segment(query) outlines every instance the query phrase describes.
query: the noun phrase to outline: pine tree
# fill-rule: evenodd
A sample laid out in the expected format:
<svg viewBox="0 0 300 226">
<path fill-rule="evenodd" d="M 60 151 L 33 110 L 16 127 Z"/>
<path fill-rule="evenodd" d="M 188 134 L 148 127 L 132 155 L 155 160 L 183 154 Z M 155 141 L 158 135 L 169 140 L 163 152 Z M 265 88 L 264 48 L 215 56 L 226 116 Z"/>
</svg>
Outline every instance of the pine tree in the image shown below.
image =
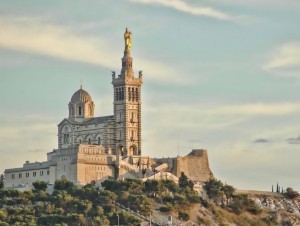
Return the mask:
<svg viewBox="0 0 300 226">
<path fill-rule="evenodd" d="M 1 174 L 0 179 L 0 189 L 4 188 L 4 176 L 5 175 Z"/>
<path fill-rule="evenodd" d="M 272 194 L 274 192 L 273 188 L 273 184 L 272 187 Z"/>
<path fill-rule="evenodd" d="M 279 193 L 279 189 L 278 182 L 277 183 L 276 193 Z"/>
</svg>

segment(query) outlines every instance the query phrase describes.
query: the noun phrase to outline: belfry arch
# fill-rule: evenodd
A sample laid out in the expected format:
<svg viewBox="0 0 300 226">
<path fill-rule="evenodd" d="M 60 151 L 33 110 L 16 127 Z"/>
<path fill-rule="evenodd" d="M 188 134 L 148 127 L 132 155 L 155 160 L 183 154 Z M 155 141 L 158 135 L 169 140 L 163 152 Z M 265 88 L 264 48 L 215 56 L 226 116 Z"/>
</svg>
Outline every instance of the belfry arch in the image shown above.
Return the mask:
<svg viewBox="0 0 300 226">
<path fill-rule="evenodd" d="M 125 154 L 125 150 L 124 146 L 120 144 L 118 147 L 118 151 L 119 155 L 124 156 Z"/>
<path fill-rule="evenodd" d="M 129 148 L 129 153 L 130 157 L 132 155 L 138 155 L 138 151 L 137 146 L 133 144 L 133 146 L 132 144 Z"/>
</svg>

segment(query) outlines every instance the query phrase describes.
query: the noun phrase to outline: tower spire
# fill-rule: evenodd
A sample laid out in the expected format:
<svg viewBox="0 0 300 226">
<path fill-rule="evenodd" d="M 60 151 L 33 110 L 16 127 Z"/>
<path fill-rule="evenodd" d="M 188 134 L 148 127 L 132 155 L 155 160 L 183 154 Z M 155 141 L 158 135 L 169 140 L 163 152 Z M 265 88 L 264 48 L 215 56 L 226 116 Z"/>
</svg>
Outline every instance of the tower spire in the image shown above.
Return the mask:
<svg viewBox="0 0 300 226">
<path fill-rule="evenodd" d="M 132 65 L 133 59 L 130 54 L 130 52 L 132 44 L 131 38 L 132 34 L 128 29 L 127 27 L 124 34 L 125 47 L 124 54 L 124 55 L 122 59 L 122 65 L 121 76 L 124 78 L 130 78 L 134 76 Z"/>
<path fill-rule="evenodd" d="M 125 46 L 124 56 L 128 54 L 130 54 L 131 44 L 131 36 L 132 34 L 128 29 L 127 27 L 124 34 Z"/>
<path fill-rule="evenodd" d="M 132 63 L 133 59 L 130 54 L 131 49 L 132 45 L 132 34 L 127 27 L 124 34 L 125 49 L 124 47 L 124 55 L 122 58 L 122 64 L 121 75 L 115 76 L 114 70 L 112 73 L 112 82 L 114 89 L 114 116 L 115 122 L 117 126 L 115 131 L 116 143 L 116 153 L 120 154 L 122 157 L 127 156 L 140 156 L 142 147 L 141 142 L 141 97 L 142 75 L 142 71 L 139 71 L 139 76 L 135 77 L 133 72 Z"/>
</svg>

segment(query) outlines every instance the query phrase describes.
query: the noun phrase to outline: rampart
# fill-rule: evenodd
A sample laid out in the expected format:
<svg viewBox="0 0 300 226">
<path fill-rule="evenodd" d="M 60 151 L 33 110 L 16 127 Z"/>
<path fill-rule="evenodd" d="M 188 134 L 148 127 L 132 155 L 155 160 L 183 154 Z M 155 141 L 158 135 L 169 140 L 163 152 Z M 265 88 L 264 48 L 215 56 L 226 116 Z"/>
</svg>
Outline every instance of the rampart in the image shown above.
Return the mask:
<svg viewBox="0 0 300 226">
<path fill-rule="evenodd" d="M 212 171 L 210 170 L 208 158 L 207 150 L 199 149 L 195 149 L 187 155 L 183 157 L 170 158 L 154 159 L 159 163 L 167 163 L 168 165 L 167 171 L 171 172 L 173 174 L 178 177 L 180 177 L 182 171 L 183 172 L 188 176 L 187 177 L 193 181 L 197 181 L 204 182 L 209 180 L 209 179 L 214 177 Z"/>
</svg>

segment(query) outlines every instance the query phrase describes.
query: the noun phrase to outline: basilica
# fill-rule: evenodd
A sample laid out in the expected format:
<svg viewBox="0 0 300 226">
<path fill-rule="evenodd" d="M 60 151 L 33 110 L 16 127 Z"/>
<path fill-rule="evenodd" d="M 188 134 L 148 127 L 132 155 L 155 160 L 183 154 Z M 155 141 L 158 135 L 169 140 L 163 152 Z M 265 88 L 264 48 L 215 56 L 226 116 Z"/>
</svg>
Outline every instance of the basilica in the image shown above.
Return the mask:
<svg viewBox="0 0 300 226">
<path fill-rule="evenodd" d="M 143 80 L 143 72 L 139 71 L 137 77 L 134 73 L 133 68 L 133 59 L 130 54 L 132 33 L 127 28 L 124 34 L 125 47 L 121 71 L 117 75 L 113 70 L 112 74 L 113 98 L 113 115 L 94 117 L 95 104 L 90 94 L 81 87 L 72 96 L 68 106 L 69 113 L 67 118 L 64 118 L 58 125 L 58 148 L 48 153 L 47 154 L 47 160 L 43 162 L 32 162 L 26 161 L 22 167 L 7 169 L 5 171 L 5 187 L 15 188 L 26 187 L 30 188 L 35 181 L 46 181 L 50 186 L 54 184 L 55 180 L 65 178 L 77 185 L 84 185 L 90 183 L 100 186 L 103 180 L 108 179 L 138 178 L 142 180 L 153 179 L 171 179 L 177 182 L 181 172 L 184 172 L 189 178 L 195 182 L 202 183 L 210 179 L 213 175 L 210 169 L 206 150 L 200 149 L 194 149 L 186 156 L 182 157 L 178 156 L 173 158 L 152 158 L 142 155 L 142 148 L 141 91 Z"/>
</svg>

